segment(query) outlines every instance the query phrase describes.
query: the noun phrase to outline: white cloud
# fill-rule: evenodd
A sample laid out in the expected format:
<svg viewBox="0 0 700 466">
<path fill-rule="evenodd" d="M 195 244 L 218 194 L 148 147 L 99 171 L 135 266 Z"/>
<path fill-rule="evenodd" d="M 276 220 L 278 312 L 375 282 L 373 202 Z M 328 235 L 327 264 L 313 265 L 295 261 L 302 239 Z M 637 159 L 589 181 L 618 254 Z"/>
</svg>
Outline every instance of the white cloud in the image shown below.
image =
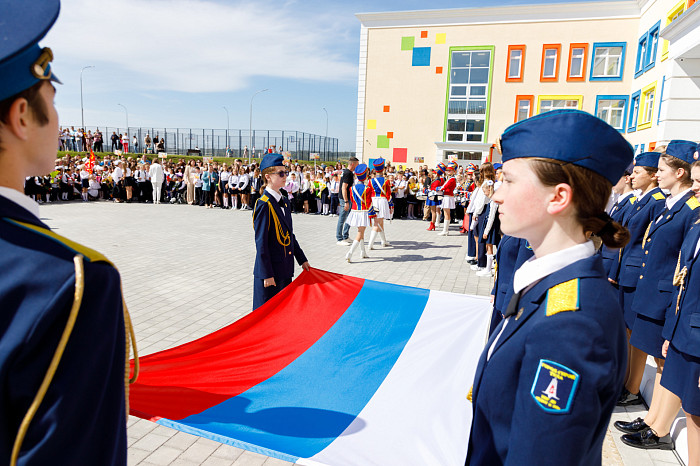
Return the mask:
<svg viewBox="0 0 700 466">
<path fill-rule="evenodd" d="M 166 90 L 190 92 L 224 92 L 244 89 L 258 77 L 269 76 L 317 81 L 353 81 L 357 75 L 357 57 L 345 57 L 348 33 L 358 26 L 355 18 L 349 15 L 334 15 L 332 11 L 316 13 L 299 12 L 292 1 L 281 3 L 232 3 L 226 4 L 197 0 L 64 0 L 59 19 L 43 43 L 51 45 L 58 63 L 93 64 L 113 72 L 121 85 L 130 90 Z"/>
</svg>

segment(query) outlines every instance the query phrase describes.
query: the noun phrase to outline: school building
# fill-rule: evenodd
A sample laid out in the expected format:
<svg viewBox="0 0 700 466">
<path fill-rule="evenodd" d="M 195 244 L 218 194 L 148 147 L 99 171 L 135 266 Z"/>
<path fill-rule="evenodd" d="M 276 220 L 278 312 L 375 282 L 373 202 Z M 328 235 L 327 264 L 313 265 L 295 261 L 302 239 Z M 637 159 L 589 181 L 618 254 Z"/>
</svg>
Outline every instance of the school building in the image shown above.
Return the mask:
<svg viewBox="0 0 700 466">
<path fill-rule="evenodd" d="M 381 156 L 397 165 L 434 164 L 455 158 L 461 163 L 501 157 L 492 149 L 503 131 L 513 123 L 536 114 L 560 108 L 575 108 L 590 112 L 617 128 L 638 151 L 650 150 L 673 139 L 700 140 L 700 6 L 693 0 L 635 0 L 625 1 L 532 5 L 356 14 L 361 23 L 356 152 L 365 161 Z"/>
</svg>

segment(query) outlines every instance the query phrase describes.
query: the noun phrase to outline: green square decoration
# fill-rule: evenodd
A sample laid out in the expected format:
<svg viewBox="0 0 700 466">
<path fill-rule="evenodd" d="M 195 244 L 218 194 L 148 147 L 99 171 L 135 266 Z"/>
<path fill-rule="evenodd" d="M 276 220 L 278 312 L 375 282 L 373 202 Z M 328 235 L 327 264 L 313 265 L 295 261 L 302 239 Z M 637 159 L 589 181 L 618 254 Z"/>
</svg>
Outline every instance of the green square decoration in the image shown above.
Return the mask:
<svg viewBox="0 0 700 466">
<path fill-rule="evenodd" d="M 389 138 L 385 135 L 378 135 L 377 138 L 377 148 L 389 148 Z"/>
<path fill-rule="evenodd" d="M 404 51 L 409 51 L 413 49 L 414 47 L 414 40 L 415 40 L 414 36 L 407 36 L 401 38 L 401 50 Z"/>
</svg>

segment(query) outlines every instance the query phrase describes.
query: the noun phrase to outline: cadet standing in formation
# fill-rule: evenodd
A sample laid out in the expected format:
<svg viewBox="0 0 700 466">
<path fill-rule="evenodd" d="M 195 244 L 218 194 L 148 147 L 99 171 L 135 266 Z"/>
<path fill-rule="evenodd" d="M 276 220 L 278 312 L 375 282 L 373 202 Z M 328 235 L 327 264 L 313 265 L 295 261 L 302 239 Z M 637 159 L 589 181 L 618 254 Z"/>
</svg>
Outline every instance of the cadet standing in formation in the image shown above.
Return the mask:
<svg viewBox="0 0 700 466">
<path fill-rule="evenodd" d="M 473 417 L 466 464 L 480 465 L 509 464 L 600 464 L 603 440 L 611 414 L 622 388 L 626 354 L 624 322 L 614 289 L 610 285 L 590 237 L 595 234 L 609 247 L 623 247 L 629 237 L 628 232 L 604 212 L 611 190 L 633 158 L 633 149 L 619 132 L 598 118 L 578 110 L 556 110 L 530 118 L 508 128 L 501 137 L 504 180 L 493 199 L 499 206 L 502 231 L 506 234 L 526 239 L 534 251 L 534 257 L 522 265 L 513 275 L 514 295 L 505 311 L 505 320 L 496 328 L 480 358 L 473 387 Z"/>
<path fill-rule="evenodd" d="M 258 308 L 291 283 L 294 273 L 294 258 L 302 267 L 307 272 L 310 267 L 305 255 L 299 245 L 293 232 L 291 209 L 291 202 L 279 191 L 284 187 L 288 173 L 283 164 L 284 159 L 281 154 L 267 153 L 262 159 L 260 169 L 266 184 L 263 195 L 256 201 L 253 213 L 253 223 L 255 234 L 256 253 L 254 269 L 253 311 Z"/>
<path fill-rule="evenodd" d="M 58 116 L 53 103 L 55 92 L 52 82 L 58 82 L 51 70 L 52 51 L 38 46 L 57 18 L 60 7 L 59 0 L 47 0 L 42 2 L 18 1 L 0 3 L 0 268 L 4 272 L 0 285 L 0 385 L 2 389 L 0 406 L 0 464 L 79 464 L 126 465 L 126 444 L 128 347 L 134 333 L 124 333 L 130 323 L 123 302 L 119 272 L 104 256 L 56 234 L 40 220 L 38 205 L 23 194 L 25 177 L 47 174 L 53 170 L 58 146 Z"/>
</svg>

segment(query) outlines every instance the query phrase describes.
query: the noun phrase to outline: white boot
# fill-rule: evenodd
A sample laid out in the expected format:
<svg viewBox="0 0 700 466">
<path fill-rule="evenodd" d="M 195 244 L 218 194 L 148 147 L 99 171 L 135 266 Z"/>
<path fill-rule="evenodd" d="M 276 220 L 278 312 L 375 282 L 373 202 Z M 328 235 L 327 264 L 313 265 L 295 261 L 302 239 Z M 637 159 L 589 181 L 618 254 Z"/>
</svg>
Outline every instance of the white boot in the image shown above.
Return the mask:
<svg viewBox="0 0 700 466">
<path fill-rule="evenodd" d="M 448 236 L 449 234 L 449 222 L 445 221 L 443 224 L 443 230 L 437 235 L 444 236 Z"/>
<path fill-rule="evenodd" d="M 377 235 L 377 231 L 373 230 L 372 230 L 370 234 L 369 242 L 368 247 L 371 250 L 375 249 L 374 248 L 374 243 Z"/>
<path fill-rule="evenodd" d="M 361 257 L 364 258 L 369 258 L 369 257 L 366 251 L 364 240 L 361 240 L 359 244 L 360 244 Z"/>
<path fill-rule="evenodd" d="M 390 246 L 390 244 L 386 239 L 385 233 L 384 230 L 380 230 L 379 232 L 381 239 L 383 248 L 384 247 Z"/>
<path fill-rule="evenodd" d="M 356 240 L 354 240 L 347 254 L 346 255 L 346 259 L 348 263 L 351 263 L 351 257 L 353 253 L 360 243 Z"/>
<path fill-rule="evenodd" d="M 487 254 L 486 259 L 487 257 L 487 261 L 486 266 L 483 270 L 480 271 L 475 275 L 480 276 L 493 276 L 492 268 L 494 256 L 492 254 L 490 255 Z"/>
</svg>

